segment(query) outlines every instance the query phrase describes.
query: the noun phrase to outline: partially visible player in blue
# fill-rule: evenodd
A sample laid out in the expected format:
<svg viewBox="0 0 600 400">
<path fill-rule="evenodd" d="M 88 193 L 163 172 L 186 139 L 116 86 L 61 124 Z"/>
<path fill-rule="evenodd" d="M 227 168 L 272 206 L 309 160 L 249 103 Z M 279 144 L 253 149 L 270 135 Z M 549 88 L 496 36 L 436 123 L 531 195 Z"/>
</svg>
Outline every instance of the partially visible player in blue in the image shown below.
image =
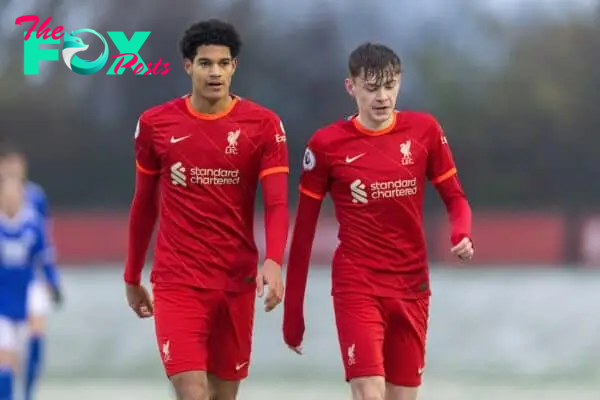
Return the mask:
<svg viewBox="0 0 600 400">
<path fill-rule="evenodd" d="M 25 363 L 24 376 L 24 394 L 25 400 L 32 400 L 35 386 L 41 375 L 43 358 L 46 321 L 46 316 L 50 309 L 51 303 L 60 306 L 62 302 L 62 293 L 60 287 L 59 275 L 57 270 L 54 266 L 54 250 L 51 240 L 49 223 L 49 208 L 47 198 L 42 188 L 37 184 L 27 180 L 27 162 L 23 154 L 16 149 L 3 146 L 0 156 L 0 179 L 14 179 L 24 182 L 24 190 L 25 202 L 34 208 L 43 219 L 46 227 L 47 247 L 46 251 L 52 262 L 47 264 L 43 270 L 43 274 L 36 273 L 28 292 L 29 342 L 26 351 L 27 358 Z"/>
<path fill-rule="evenodd" d="M 14 376 L 19 364 L 19 355 L 26 339 L 27 323 L 27 312 L 28 292 L 37 268 L 41 268 L 47 271 L 54 268 L 47 256 L 46 229 L 45 219 L 25 200 L 25 189 L 22 180 L 0 178 L 0 400 L 14 400 Z"/>
</svg>

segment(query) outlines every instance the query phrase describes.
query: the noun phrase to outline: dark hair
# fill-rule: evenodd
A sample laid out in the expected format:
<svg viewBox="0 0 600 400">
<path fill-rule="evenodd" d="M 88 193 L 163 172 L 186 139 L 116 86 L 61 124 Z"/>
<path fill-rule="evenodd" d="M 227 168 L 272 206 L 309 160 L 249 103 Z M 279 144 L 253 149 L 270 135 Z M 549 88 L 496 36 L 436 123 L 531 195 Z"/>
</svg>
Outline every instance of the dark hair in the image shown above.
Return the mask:
<svg viewBox="0 0 600 400">
<path fill-rule="evenodd" d="M 189 27 L 185 32 L 183 37 L 180 42 L 180 50 L 183 58 L 193 60 L 196 56 L 198 47 L 205 45 L 214 45 L 225 46 L 229 48 L 231 53 L 232 58 L 236 58 L 239 54 L 242 45 L 240 37 L 236 29 L 232 24 L 216 19 L 209 19 L 211 20 L 197 22 Z"/>
<path fill-rule="evenodd" d="M 16 156 L 23 158 L 25 157 L 23 152 L 15 145 L 11 143 L 0 143 L 0 160 L 2 160 L 9 157 Z"/>
<path fill-rule="evenodd" d="M 400 73 L 402 69 L 400 57 L 391 49 L 384 45 L 367 42 L 359 46 L 350 53 L 348 64 L 349 72 L 351 77 L 355 78 L 363 74 L 368 78 L 374 78 L 378 84 L 391 75 Z"/>
</svg>

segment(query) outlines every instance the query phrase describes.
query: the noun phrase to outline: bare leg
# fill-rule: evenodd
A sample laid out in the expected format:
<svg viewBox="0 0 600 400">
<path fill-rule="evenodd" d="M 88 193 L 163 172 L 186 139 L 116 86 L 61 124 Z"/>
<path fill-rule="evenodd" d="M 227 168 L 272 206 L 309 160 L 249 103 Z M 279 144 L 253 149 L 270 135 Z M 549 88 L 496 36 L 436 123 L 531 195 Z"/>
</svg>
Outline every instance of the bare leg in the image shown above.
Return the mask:
<svg viewBox="0 0 600 400">
<path fill-rule="evenodd" d="M 368 377 L 363 377 L 352 379 L 350 383 L 353 400 L 386 400 L 385 395 L 386 389 L 384 377 L 380 376 L 372 376 Z"/>
<path fill-rule="evenodd" d="M 177 400 L 210 400 L 208 381 L 206 371 L 188 371 L 176 374 L 170 377 L 171 382 L 176 392 Z"/>
<path fill-rule="evenodd" d="M 399 386 L 388 383 L 386 385 L 386 395 L 385 400 L 417 400 L 418 392 L 418 387 Z"/>
<path fill-rule="evenodd" d="M 240 384 L 240 380 L 224 380 L 220 379 L 213 375 L 208 374 L 208 379 L 210 391 L 210 400 L 236 400 Z"/>
</svg>

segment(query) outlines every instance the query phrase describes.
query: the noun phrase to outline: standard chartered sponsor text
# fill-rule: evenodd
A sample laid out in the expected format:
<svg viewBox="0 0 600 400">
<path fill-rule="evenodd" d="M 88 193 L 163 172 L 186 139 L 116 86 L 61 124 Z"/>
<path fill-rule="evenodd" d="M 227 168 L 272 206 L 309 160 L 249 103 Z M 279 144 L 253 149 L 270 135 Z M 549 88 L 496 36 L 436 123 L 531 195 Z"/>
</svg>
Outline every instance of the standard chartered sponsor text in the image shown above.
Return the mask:
<svg viewBox="0 0 600 400">
<path fill-rule="evenodd" d="M 190 180 L 193 184 L 204 185 L 235 185 L 240 183 L 240 173 L 239 169 L 208 168 L 193 167 L 190 171 Z"/>
<path fill-rule="evenodd" d="M 416 195 L 418 190 L 417 185 L 417 178 L 411 179 L 400 179 L 391 181 L 375 182 L 370 185 L 371 198 L 375 200 Z"/>
</svg>

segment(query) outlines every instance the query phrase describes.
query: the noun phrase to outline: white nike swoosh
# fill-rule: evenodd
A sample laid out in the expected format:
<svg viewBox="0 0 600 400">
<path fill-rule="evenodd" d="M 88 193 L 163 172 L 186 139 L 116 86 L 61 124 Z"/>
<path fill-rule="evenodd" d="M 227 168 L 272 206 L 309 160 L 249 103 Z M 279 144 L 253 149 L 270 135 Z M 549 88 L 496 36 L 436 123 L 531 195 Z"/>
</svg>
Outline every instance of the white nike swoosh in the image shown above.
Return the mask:
<svg viewBox="0 0 600 400">
<path fill-rule="evenodd" d="M 248 362 L 244 362 L 244 363 L 237 364 L 235 368 L 236 372 L 237 371 L 241 370 L 244 366 L 248 364 Z"/>
<path fill-rule="evenodd" d="M 362 153 L 356 156 L 352 157 L 350 157 L 346 156 L 346 160 L 345 158 L 346 163 L 351 163 L 357 160 L 366 154 L 364 153 Z"/>
<path fill-rule="evenodd" d="M 192 136 L 190 135 L 188 135 L 183 137 L 177 138 L 176 138 L 172 136 L 170 140 L 170 143 L 173 144 L 180 142 Z"/>
</svg>

